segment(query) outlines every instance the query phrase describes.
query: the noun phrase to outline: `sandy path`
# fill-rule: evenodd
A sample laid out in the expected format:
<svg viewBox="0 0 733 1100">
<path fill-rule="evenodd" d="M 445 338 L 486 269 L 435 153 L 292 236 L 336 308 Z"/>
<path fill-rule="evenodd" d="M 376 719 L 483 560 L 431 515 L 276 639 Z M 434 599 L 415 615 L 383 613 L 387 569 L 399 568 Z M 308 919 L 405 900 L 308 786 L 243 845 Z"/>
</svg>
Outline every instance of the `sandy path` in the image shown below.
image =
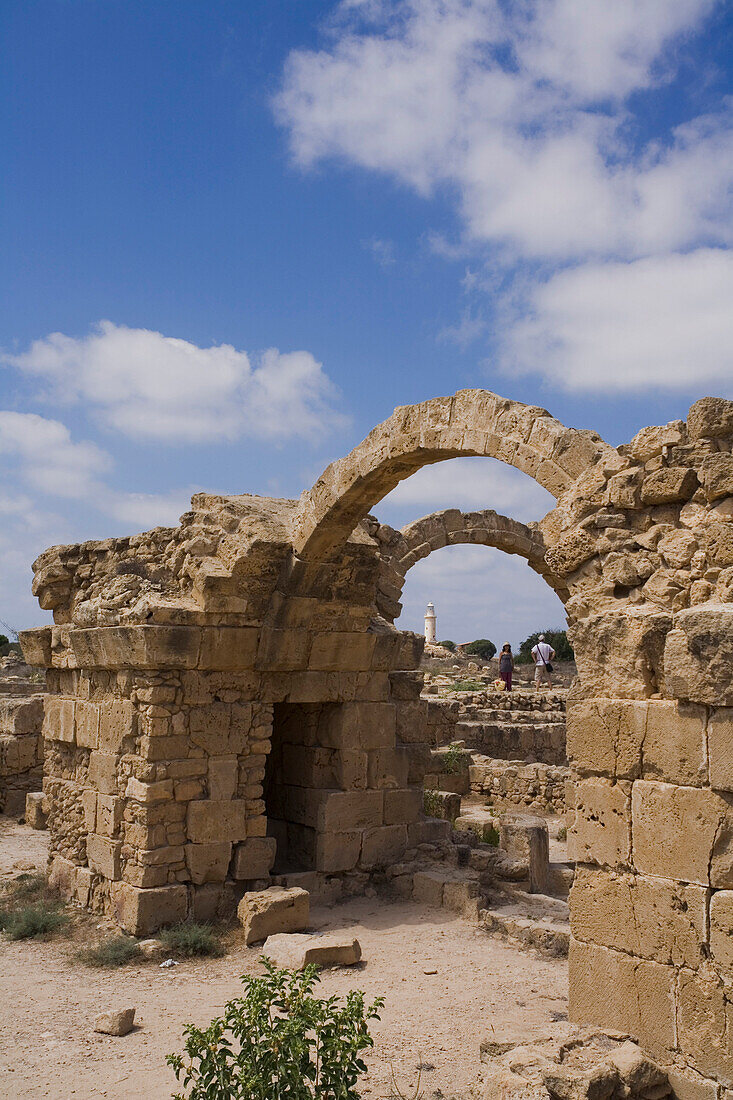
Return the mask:
<svg viewBox="0 0 733 1100">
<path fill-rule="evenodd" d="M 422 1071 L 423 1100 L 468 1096 L 479 1067 L 479 1043 L 487 1033 L 516 1027 L 520 1034 L 542 1031 L 566 1009 L 567 968 L 565 960 L 546 960 L 507 946 L 443 911 L 406 903 L 390 904 L 375 898 L 353 901 L 337 907 L 312 909 L 312 927 L 352 929 L 362 944 L 365 962 L 360 969 L 324 971 L 319 990 L 324 995 L 361 987 L 369 997 L 383 995 L 387 999 L 382 1021 L 374 1026 L 375 1049 L 368 1058 L 370 1072 L 362 1087 L 362 1096 L 378 1100 L 390 1096 L 390 1062 L 402 1091 L 410 1096 L 420 1062 L 434 1068 Z M 100 1098 L 162 1100 L 173 1093 L 176 1081 L 164 1062 L 165 1053 L 181 1049 L 181 1032 L 185 1022 L 206 1023 L 239 989 L 238 975 L 258 971 L 258 950 L 234 942 L 226 958 L 186 962 L 166 971 L 151 963 L 112 971 L 92 971 L 71 958 L 71 944 L 61 939 L 46 943 L 0 943 L 0 1096 L 4 1100 L 49 1097 L 59 1100 Z M 138 1029 L 123 1039 L 97 1035 L 90 1028 L 95 1013 L 115 1004 L 136 1005 Z M 0 869 L 7 872 L 10 836 L 5 831 Z M 36 843 L 34 837 L 26 842 L 27 856 Z"/>
</svg>

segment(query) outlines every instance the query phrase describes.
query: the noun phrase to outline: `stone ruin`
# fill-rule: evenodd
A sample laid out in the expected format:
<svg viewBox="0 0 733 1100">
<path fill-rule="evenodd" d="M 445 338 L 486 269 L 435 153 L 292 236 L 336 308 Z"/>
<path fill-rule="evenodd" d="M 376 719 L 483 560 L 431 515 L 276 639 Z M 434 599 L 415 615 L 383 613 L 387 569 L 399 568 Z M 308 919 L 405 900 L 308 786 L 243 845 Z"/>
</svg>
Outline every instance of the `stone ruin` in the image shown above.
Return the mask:
<svg viewBox="0 0 733 1100">
<path fill-rule="evenodd" d="M 575 776 L 570 845 L 578 866 L 571 895 L 570 1016 L 580 1024 L 632 1034 L 668 1072 L 678 1096 L 713 1100 L 733 1079 L 733 402 L 703 397 L 684 420 L 641 430 L 628 445 L 614 449 L 593 432 L 566 428 L 545 410 L 470 389 L 398 410 L 348 455 L 331 465 L 299 500 L 198 494 L 177 528 L 47 550 L 35 564 L 34 590 L 56 625 L 23 634 L 25 659 L 47 669 L 44 789 L 49 818 L 52 880 L 66 893 L 138 934 L 185 917 L 209 918 L 279 873 L 296 870 L 363 890 L 370 874 L 391 867 L 426 843 L 444 838 L 446 824 L 422 816 L 422 782 L 431 754 L 419 716 L 423 637 L 394 629 L 405 572 L 421 557 L 454 540 L 484 542 L 525 557 L 564 601 L 579 672 L 567 705 L 568 756 Z M 537 523 L 524 525 L 486 513 L 450 513 L 411 525 L 413 539 L 382 524 L 369 513 L 384 495 L 423 465 L 465 455 L 493 457 L 530 474 L 556 498 L 556 506 Z"/>
<path fill-rule="evenodd" d="M 43 767 L 43 722 L 44 706 L 42 690 L 44 684 L 36 682 L 39 675 L 26 665 L 16 652 L 12 651 L 0 659 L 0 813 L 20 817 L 24 814 L 28 795 L 41 792 Z"/>
</svg>

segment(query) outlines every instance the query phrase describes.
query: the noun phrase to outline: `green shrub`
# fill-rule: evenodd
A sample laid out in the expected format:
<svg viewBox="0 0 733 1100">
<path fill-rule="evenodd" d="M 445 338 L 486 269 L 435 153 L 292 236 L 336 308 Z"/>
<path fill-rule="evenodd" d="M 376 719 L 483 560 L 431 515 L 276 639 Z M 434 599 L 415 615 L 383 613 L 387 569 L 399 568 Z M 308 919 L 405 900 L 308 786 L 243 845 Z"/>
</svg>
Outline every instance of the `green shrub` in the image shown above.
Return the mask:
<svg viewBox="0 0 733 1100">
<path fill-rule="evenodd" d="M 120 935 L 103 940 L 94 947 L 82 949 L 78 954 L 80 960 L 90 966 L 102 968 L 111 968 L 125 965 L 142 957 L 142 953 L 136 940 Z"/>
<path fill-rule="evenodd" d="M 481 833 L 481 841 L 493 847 L 498 847 L 500 840 L 500 833 L 494 826 L 489 823 L 484 823 Z"/>
<path fill-rule="evenodd" d="M 443 755 L 444 772 L 447 774 L 457 774 L 468 767 L 468 757 L 460 748 L 451 745 Z"/>
<path fill-rule="evenodd" d="M 180 958 L 203 956 L 217 957 L 224 953 L 217 934 L 209 924 L 200 924 L 187 922 L 181 922 L 163 930 L 160 934 L 160 938 L 169 953 Z"/>
<path fill-rule="evenodd" d="M 456 643 L 451 640 L 445 640 L 437 643 L 438 645 L 443 647 L 447 649 L 452 652 L 454 652 L 456 648 Z"/>
<path fill-rule="evenodd" d="M 461 647 L 463 654 L 470 655 L 475 655 L 487 660 L 492 658 L 497 652 L 495 644 L 490 639 L 478 639 Z"/>
<path fill-rule="evenodd" d="M 262 977 L 243 975 L 244 996 L 226 1003 L 223 1016 L 215 1019 L 204 1029 L 186 1025 L 185 1055 L 169 1054 L 166 1060 L 188 1092 L 176 1094 L 177 1100 L 308 1100 L 359 1100 L 354 1086 L 366 1069 L 361 1053 L 374 1044 L 369 1032 L 369 1021 L 376 1018 L 384 1002 L 381 997 L 366 1007 L 362 991 L 350 991 L 342 1004 L 336 997 L 321 999 L 311 995 L 318 978 L 317 967 L 308 965 L 302 972 L 277 969 L 268 959 L 262 959 L 266 972 Z"/>
<path fill-rule="evenodd" d="M 452 686 L 451 691 L 467 691 L 474 692 L 484 690 L 486 686 L 484 683 L 474 680 L 464 680 L 460 681 L 456 681 Z"/>
<path fill-rule="evenodd" d="M 423 809 L 426 816 L 436 818 L 442 817 L 442 801 L 437 790 L 425 789 L 423 793 Z"/>
<path fill-rule="evenodd" d="M 16 940 L 41 937 L 57 931 L 68 923 L 69 917 L 62 909 L 58 902 L 39 901 L 34 903 L 17 908 L 0 912 L 0 930 L 5 932 L 9 939 Z"/>
</svg>

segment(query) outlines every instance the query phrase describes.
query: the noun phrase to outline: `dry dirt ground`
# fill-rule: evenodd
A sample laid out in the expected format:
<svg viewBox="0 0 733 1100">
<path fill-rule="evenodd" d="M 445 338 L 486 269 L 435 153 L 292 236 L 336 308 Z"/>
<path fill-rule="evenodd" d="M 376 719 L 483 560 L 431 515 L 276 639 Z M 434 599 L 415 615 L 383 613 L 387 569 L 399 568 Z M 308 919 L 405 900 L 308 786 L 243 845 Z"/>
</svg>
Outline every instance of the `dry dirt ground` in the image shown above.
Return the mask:
<svg viewBox="0 0 733 1100">
<path fill-rule="evenodd" d="M 360 968 L 323 971 L 320 995 L 343 994 L 353 987 L 387 998 L 381 1021 L 373 1026 L 375 1045 L 361 1089 L 363 1098 L 385 1100 L 392 1095 L 391 1067 L 403 1095 L 411 1097 L 422 1063 L 422 1100 L 471 1097 L 479 1066 L 479 1043 L 487 1034 L 538 1035 L 567 1013 L 567 960 L 550 960 L 509 947 L 446 912 L 409 903 L 363 898 L 330 908 L 312 907 L 312 928 L 347 929 L 360 939 L 365 960 Z M 221 959 L 185 961 L 168 970 L 152 962 L 112 970 L 91 970 L 73 957 L 79 940 L 93 941 L 101 935 L 94 921 L 81 917 L 71 937 L 47 941 L 0 942 L 0 1095 L 5 1100 L 45 1097 L 86 1100 L 98 1098 L 165 1100 L 176 1090 L 175 1077 L 165 1064 L 165 1053 L 182 1049 L 181 1034 L 185 1022 L 207 1023 L 239 989 L 239 974 L 258 972 L 259 948 L 245 948 L 234 931 L 228 942 L 229 953 Z M 0 817 L 0 880 L 45 864 L 45 836 Z M 136 1005 L 136 1030 L 118 1039 L 92 1032 L 93 1017 L 105 1007 Z"/>
</svg>

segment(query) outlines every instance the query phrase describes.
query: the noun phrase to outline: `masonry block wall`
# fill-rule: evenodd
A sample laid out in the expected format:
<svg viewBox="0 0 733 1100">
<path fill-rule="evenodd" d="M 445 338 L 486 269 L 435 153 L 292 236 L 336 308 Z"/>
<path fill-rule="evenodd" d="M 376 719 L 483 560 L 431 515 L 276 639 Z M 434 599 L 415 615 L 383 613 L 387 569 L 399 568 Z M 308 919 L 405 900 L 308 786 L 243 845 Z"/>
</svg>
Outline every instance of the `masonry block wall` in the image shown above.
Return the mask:
<svg viewBox="0 0 733 1100">
<path fill-rule="evenodd" d="M 141 934 L 188 915 L 211 917 L 251 884 L 266 883 L 278 860 L 339 876 L 359 890 L 368 876 L 447 826 L 421 817 L 420 793 L 429 755 L 419 696 L 422 638 L 396 631 L 390 621 L 408 565 L 462 529 L 526 558 L 564 598 L 579 672 L 568 706 L 568 751 L 574 771 L 571 844 L 580 869 L 571 896 L 570 1006 L 573 1019 L 632 1032 L 668 1067 L 682 1098 L 720 1100 L 733 1083 L 733 748 L 733 403 L 709 397 L 697 401 L 684 421 L 643 429 L 629 444 L 614 449 L 592 432 L 567 429 L 545 411 L 481 391 L 465 392 L 397 410 L 350 454 L 327 469 L 300 501 L 199 495 L 178 528 L 46 551 L 35 565 L 34 590 L 56 625 L 23 636 L 25 659 L 48 669 L 44 785 L 50 805 L 51 877 L 63 890 Z M 406 551 L 369 512 L 390 489 L 423 465 L 460 455 L 487 455 L 524 470 L 552 493 L 558 504 L 547 516 L 526 528 L 484 513 L 465 521 L 447 513 L 412 530 L 420 545 Z"/>
</svg>

